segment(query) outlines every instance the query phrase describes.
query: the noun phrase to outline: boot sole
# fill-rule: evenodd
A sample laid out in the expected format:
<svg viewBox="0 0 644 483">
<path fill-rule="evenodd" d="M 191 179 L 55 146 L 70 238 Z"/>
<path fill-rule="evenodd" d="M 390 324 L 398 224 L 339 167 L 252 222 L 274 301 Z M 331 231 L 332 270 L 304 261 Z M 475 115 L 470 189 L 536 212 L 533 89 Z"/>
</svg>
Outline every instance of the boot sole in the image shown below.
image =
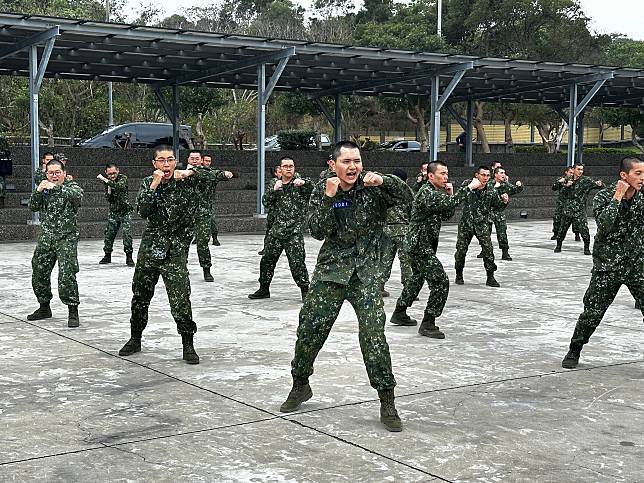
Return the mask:
<svg viewBox="0 0 644 483">
<path fill-rule="evenodd" d="M 401 432 L 402 430 L 402 425 L 400 426 L 392 426 L 388 425 L 381 417 L 380 421 L 387 430 L 391 432 Z"/>
<path fill-rule="evenodd" d="M 128 356 L 142 351 L 140 347 L 139 349 L 131 351 L 124 351 L 120 350 L 118 354 L 120 355 L 118 356 Z"/>
<path fill-rule="evenodd" d="M 419 335 L 430 338 L 439 339 L 445 339 L 445 335 L 444 333 L 432 332 L 420 332 L 419 330 Z"/>
<path fill-rule="evenodd" d="M 52 315 L 44 316 L 33 317 L 30 315 L 28 315 L 27 318 L 28 321 L 32 321 L 43 320 L 48 319 L 53 317 Z"/>
<path fill-rule="evenodd" d="M 68 328 L 76 328 L 80 326 L 80 323 L 78 322 L 68 322 Z"/>
<path fill-rule="evenodd" d="M 417 321 L 412 319 L 412 321 L 408 322 L 398 322 L 390 321 L 391 324 L 397 326 L 417 326 Z"/>
<path fill-rule="evenodd" d="M 188 359 L 185 357 L 183 357 L 183 360 L 185 360 L 187 364 L 195 365 L 200 363 L 200 360 L 197 358 L 196 360 L 192 360 Z"/>
<path fill-rule="evenodd" d="M 262 296 L 256 296 L 248 295 L 248 298 L 252 300 L 265 299 L 270 298 L 270 295 Z"/>
<path fill-rule="evenodd" d="M 487 286 L 495 288 L 499 288 L 500 286 L 500 284 L 496 283 L 498 284 L 494 284 L 488 283 L 486 281 L 486 286 Z"/>
<path fill-rule="evenodd" d="M 578 365 L 578 361 L 571 362 L 567 362 L 567 360 L 563 360 L 565 361 L 562 361 L 562 368 L 569 369 L 573 369 L 577 367 Z"/>
</svg>

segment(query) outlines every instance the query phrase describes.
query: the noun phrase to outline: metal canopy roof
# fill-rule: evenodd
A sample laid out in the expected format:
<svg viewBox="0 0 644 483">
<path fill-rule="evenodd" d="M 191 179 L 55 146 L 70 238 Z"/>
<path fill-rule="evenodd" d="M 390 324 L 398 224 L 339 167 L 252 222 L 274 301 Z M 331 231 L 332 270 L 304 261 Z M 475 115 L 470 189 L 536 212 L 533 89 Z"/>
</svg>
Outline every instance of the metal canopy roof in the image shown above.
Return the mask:
<svg viewBox="0 0 644 483">
<path fill-rule="evenodd" d="M 175 84 L 224 88 L 257 89 L 257 64 L 277 65 L 279 58 L 294 52 L 274 90 L 297 92 L 314 97 L 340 94 L 370 96 L 426 95 L 430 93 L 432 75 L 441 74 L 441 88 L 446 87 L 461 64 L 472 62 L 474 67 L 467 71 L 452 93 L 450 102 L 478 99 L 551 104 L 568 104 L 570 82 L 580 82 L 579 93 L 584 96 L 598 78 L 610 77 L 592 100 L 589 105 L 624 106 L 644 105 L 644 69 L 619 68 L 606 66 L 476 57 L 369 47 L 358 47 L 326 43 L 236 35 L 8 13 L 0 13 L 0 54 L 37 33 L 59 25 L 61 35 L 57 38 L 44 76 L 65 79 L 134 82 L 163 86 Z M 28 50 L 24 50 L 0 59 L 0 75 L 28 76 Z"/>
</svg>

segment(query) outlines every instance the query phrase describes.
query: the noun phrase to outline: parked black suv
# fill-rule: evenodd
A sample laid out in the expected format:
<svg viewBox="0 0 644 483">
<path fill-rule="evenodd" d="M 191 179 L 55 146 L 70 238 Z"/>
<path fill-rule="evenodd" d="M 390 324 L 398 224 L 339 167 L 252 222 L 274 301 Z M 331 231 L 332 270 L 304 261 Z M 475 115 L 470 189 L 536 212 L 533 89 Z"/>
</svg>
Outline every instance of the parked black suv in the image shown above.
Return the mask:
<svg viewBox="0 0 644 483">
<path fill-rule="evenodd" d="M 168 123 L 158 123 L 134 122 L 110 127 L 101 133 L 79 143 L 79 147 L 96 148 L 151 148 L 163 144 L 172 145 L 173 137 L 173 131 L 172 124 Z M 191 142 L 192 134 L 191 127 L 186 125 L 180 125 L 180 144 L 182 148 L 189 148 L 189 142 Z"/>
</svg>

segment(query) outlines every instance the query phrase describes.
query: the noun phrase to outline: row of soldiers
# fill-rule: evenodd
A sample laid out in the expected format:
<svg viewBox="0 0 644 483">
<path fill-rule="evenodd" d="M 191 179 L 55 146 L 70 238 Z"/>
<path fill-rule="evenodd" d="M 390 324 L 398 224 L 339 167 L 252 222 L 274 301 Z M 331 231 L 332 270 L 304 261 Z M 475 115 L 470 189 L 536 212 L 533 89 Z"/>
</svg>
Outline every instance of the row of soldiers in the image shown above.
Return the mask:
<svg viewBox="0 0 644 483">
<path fill-rule="evenodd" d="M 483 166 L 456 191 L 449 182 L 447 165 L 438 161 L 430 163 L 415 196 L 400 177 L 364 171 L 359 146 L 344 140 L 336 145 L 327 177 L 315 183 L 296 177 L 293 159 L 282 159 L 282 176 L 266 194 L 266 201 L 275 208 L 273 226 L 283 221 L 279 215 L 297 211 L 301 214 L 292 230 L 301 232 L 304 219 L 313 238 L 323 240 L 312 279 L 303 295 L 292 368 L 293 386 L 280 411 L 291 412 L 313 396 L 309 382 L 313 365 L 346 299 L 357 312 L 360 345 L 371 385 L 379 392 L 381 421 L 389 431 L 400 431 L 403 426 L 394 404 L 395 382 L 384 327 L 382 248 L 388 210 L 411 202 L 409 225 L 403 241 L 411 262 L 410 282 L 405 284 L 392 319 L 409 319 L 404 311 L 414 302 L 423 283 L 427 280 L 431 292 L 420 329 L 422 335 L 439 338 L 444 336 L 434 322 L 444 308 L 449 288 L 448 278 L 436 254 L 442 221 L 449 219 L 458 205 L 465 203 L 456 255 L 457 283 L 462 281 L 464 253 L 474 235 L 481 244 L 490 286 L 496 269 L 491 243 L 491 206 L 499 200 L 507 202 L 509 194 L 523 185 L 490 181 L 490 169 Z M 159 276 L 164 279 L 172 313 L 183 342 L 183 358 L 189 363 L 199 363 L 192 341 L 197 328 L 192 316 L 187 261 L 188 250 L 195 233 L 196 210 L 203 196 L 200 186 L 216 184 L 222 173 L 195 165 L 186 170 L 177 170 L 173 149 L 163 146 L 156 149 L 152 163 L 154 173 L 142 181 L 136 204 L 139 214 L 148 221 L 139 250 L 132 285 L 130 338 L 118 353 L 126 357 L 141 350 L 142 336 L 148 320 L 148 310 Z M 563 367 L 575 367 L 582 349 L 622 284 L 626 284 L 640 302 L 644 294 L 644 202 L 639 194 L 644 181 L 644 161 L 629 157 L 621 162 L 619 181 L 596 196 L 594 205 L 598 228 L 594 250 L 593 277 Z M 75 262 L 74 275 L 78 269 L 75 244 L 78 237 L 76 214 L 83 192 L 73 180 L 66 179 L 65 166 L 58 160 L 47 162 L 46 179 L 37 186 L 30 201 L 31 209 L 41 212 L 43 232 L 34 252 L 34 280 L 42 252 L 49 250 L 49 266 Z M 270 262 L 283 244 L 269 240 L 264 248 Z M 61 300 L 77 312 L 78 291 L 73 298 L 61 292 Z M 38 300 L 51 299 L 51 292 L 44 294 L 33 284 Z M 32 316 L 43 311 L 43 304 Z"/>
</svg>

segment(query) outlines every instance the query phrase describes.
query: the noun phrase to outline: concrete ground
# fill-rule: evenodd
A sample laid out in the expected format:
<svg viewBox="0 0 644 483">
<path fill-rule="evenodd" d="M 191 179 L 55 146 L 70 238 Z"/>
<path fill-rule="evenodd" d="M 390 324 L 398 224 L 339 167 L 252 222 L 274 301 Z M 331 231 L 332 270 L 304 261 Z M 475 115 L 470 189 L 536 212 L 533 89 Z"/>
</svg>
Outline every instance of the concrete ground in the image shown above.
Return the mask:
<svg viewBox="0 0 644 483">
<path fill-rule="evenodd" d="M 397 382 L 397 405 L 404 424 L 403 433 L 389 433 L 379 424 L 377 394 L 369 385 L 359 349 L 355 315 L 346 304 L 318 360 L 311 384 L 315 396 L 296 413 L 284 416 L 277 410 L 291 388 L 290 369 L 300 304 L 299 292 L 290 277 L 285 258 L 279 261 L 269 300 L 251 301 L 246 296 L 257 288 L 261 235 L 221 236 L 222 247 L 213 247 L 215 283 L 203 283 L 194 247 L 190 255 L 193 313 L 199 327 L 195 342 L 202 363 L 192 367 L 181 361 L 181 346 L 161 282 L 157 288 L 142 352 L 124 359 L 116 354 L 128 337 L 132 269 L 125 266 L 123 253 L 115 252 L 113 264 L 101 267 L 102 242 L 85 240 L 79 244 L 81 305 L 81 328 L 67 329 L 65 309 L 54 290 L 53 319 L 31 323 L 25 318 L 37 305 L 30 286 L 30 259 L 34 243 L 0 244 L 0 481 L 234 481 L 255 482 L 328 481 L 332 482 L 499 481 L 644 481 L 644 356 L 644 323 L 624 287 L 585 350 L 577 370 L 563 370 L 560 364 L 580 310 L 592 259 L 582 255 L 582 244 L 567 239 L 562 254 L 553 254 L 549 222 L 523 221 L 509 226 L 513 262 L 498 261 L 500 289 L 487 288 L 477 245 L 470 248 L 463 287 L 452 284 L 446 310 L 438 322 L 447 339 L 440 341 L 417 336 L 416 328 L 386 326 Z M 452 281 L 456 227 L 444 226 L 438 253 Z M 389 317 L 400 292 L 399 269 L 395 267 L 385 305 Z M 307 238 L 307 264 L 312 270 L 320 243 Z M 419 319 L 427 296 L 427 287 L 409 313 Z"/>
</svg>

